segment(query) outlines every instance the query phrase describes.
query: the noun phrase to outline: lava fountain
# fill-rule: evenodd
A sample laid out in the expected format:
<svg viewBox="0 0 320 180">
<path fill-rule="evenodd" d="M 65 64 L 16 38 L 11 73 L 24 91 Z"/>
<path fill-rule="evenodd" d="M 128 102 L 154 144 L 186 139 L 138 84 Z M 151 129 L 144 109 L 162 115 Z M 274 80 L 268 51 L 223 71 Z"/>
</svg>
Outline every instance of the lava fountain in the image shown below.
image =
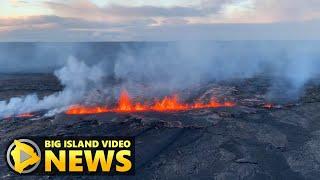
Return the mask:
<svg viewBox="0 0 320 180">
<path fill-rule="evenodd" d="M 96 106 L 72 105 L 64 112 L 69 115 L 93 114 L 112 112 L 139 112 L 156 111 L 160 112 L 171 111 L 182 111 L 195 109 L 212 108 L 227 107 L 231 107 L 235 106 L 235 103 L 230 101 L 224 102 L 220 102 L 213 98 L 207 103 L 204 103 L 199 101 L 189 104 L 180 102 L 179 97 L 177 94 L 170 96 L 165 96 L 164 98 L 155 100 L 150 102 L 133 102 L 133 101 L 126 90 L 122 90 L 116 107 Z"/>
</svg>

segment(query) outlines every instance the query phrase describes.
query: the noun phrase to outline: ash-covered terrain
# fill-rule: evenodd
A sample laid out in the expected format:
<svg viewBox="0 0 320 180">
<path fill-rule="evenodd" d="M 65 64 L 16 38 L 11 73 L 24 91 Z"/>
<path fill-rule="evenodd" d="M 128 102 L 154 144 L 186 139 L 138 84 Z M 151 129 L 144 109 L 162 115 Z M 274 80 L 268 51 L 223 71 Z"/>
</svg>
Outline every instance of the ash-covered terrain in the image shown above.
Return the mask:
<svg viewBox="0 0 320 180">
<path fill-rule="evenodd" d="M 44 177 L 18 176 L 9 171 L 5 163 L 0 163 L 0 179 L 90 179 L 232 179 L 320 179 L 320 87 L 311 83 L 307 85 L 304 95 L 297 100 L 285 101 L 278 99 L 269 99 L 267 93 L 273 80 L 263 76 L 258 76 L 251 78 L 223 81 L 219 83 L 211 83 L 182 90 L 181 94 L 192 99 L 212 97 L 227 98 L 235 102 L 237 106 L 224 108 L 199 109 L 187 111 L 164 112 L 109 113 L 86 115 L 67 115 L 62 112 L 51 116 L 44 116 L 45 111 L 34 112 L 32 117 L 11 117 L 0 120 L 0 149 L 1 159 L 4 159 L 5 150 L 10 139 L 23 136 L 134 136 L 136 140 L 136 176 L 132 177 L 120 176 L 109 177 L 103 176 L 90 177 L 84 176 L 78 177 L 72 176 Z M 61 90 L 62 86 L 51 74 L 26 74 L 24 75 L 1 75 L 0 80 L 0 100 L 7 100 L 12 97 L 36 93 L 41 97 Z"/>
</svg>

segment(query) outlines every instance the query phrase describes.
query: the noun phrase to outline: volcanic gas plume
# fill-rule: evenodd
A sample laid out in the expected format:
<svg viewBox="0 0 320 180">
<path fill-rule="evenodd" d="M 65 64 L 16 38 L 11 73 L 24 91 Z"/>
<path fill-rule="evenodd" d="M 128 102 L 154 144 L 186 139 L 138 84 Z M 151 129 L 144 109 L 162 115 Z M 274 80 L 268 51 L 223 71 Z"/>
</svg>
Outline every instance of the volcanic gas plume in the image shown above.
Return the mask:
<svg viewBox="0 0 320 180">
<path fill-rule="evenodd" d="M 86 63 L 78 60 L 73 57 L 68 58 L 64 66 L 54 71 L 54 74 L 63 86 L 63 90 L 40 98 L 34 91 L 27 95 L 4 100 L 0 100 L 0 118 L 43 110 L 47 110 L 50 115 L 62 112 L 80 112 L 86 113 L 91 112 L 119 112 L 183 110 L 199 108 L 227 107 L 234 104 L 229 102 L 219 102 L 213 99 L 205 102 L 194 100 L 189 103 L 185 103 L 179 99 L 179 94 L 170 94 L 174 92 L 179 92 L 191 88 L 195 85 L 204 85 L 226 81 L 241 80 L 261 75 L 267 76 L 271 81 L 264 93 L 267 100 L 271 102 L 280 98 L 283 102 L 287 100 L 294 101 L 302 95 L 307 84 L 312 81 L 319 84 L 316 80 L 319 76 L 320 61 L 318 61 L 318 53 L 317 46 L 304 44 L 291 46 L 291 42 L 280 45 L 270 44 L 253 46 L 249 43 L 232 44 L 208 43 L 191 44 L 182 42 L 158 45 L 152 44 L 120 48 L 115 54 L 108 54 L 95 46 L 89 56 L 77 57 L 82 60 L 90 57 Z M 106 99 L 111 96 L 113 88 L 127 88 L 131 94 L 132 98 L 122 92 L 115 106 L 109 105 Z M 56 65 L 50 64 L 57 61 L 52 60 L 45 63 L 44 67 L 60 67 L 65 60 Z M 141 95 L 149 101 L 136 101 L 136 94 Z M 39 72 L 39 67 L 29 67 L 26 69 L 37 70 L 31 72 Z M 15 71 L 16 64 L 22 64 L 18 60 L 11 69 Z M 101 44 L 105 50 L 111 47 Z M 98 96 L 94 96 L 97 90 L 101 92 Z M 72 56 L 78 53 L 69 52 Z M 21 61 L 27 56 L 23 54 Z M 266 105 L 266 109 L 274 106 Z M 112 82 L 105 82 L 110 78 Z M 138 88 L 138 84 L 144 86 Z M 11 59 L 9 55 L 6 59 Z M 100 106 L 92 106 L 98 104 Z"/>
<path fill-rule="evenodd" d="M 170 96 L 166 96 L 161 99 L 156 99 L 150 102 L 133 102 L 132 98 L 131 98 L 126 90 L 122 90 L 116 107 L 96 106 L 90 106 L 76 105 L 70 106 L 66 112 L 66 114 L 72 115 L 89 114 L 103 113 L 112 112 L 134 112 L 157 111 L 163 112 L 168 111 L 179 111 L 195 109 L 209 108 L 230 107 L 235 106 L 235 102 L 218 102 L 215 98 L 211 98 L 211 100 L 206 103 L 198 101 L 190 104 L 180 102 L 179 97 L 177 94 Z"/>
</svg>

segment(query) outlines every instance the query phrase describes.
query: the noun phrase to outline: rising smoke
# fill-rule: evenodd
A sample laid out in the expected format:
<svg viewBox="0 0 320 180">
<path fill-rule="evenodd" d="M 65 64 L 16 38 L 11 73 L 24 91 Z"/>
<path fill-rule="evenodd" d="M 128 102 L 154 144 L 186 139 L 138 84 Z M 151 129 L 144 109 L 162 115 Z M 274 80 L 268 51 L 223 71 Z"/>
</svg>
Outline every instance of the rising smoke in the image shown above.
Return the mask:
<svg viewBox="0 0 320 180">
<path fill-rule="evenodd" d="M 218 43 L 206 42 L 187 42 L 168 44 L 165 46 L 148 46 L 138 50 L 124 49 L 117 59 L 115 66 L 115 76 L 127 80 L 127 86 L 135 85 L 138 82 L 143 82 L 154 88 L 148 91 L 150 94 L 153 90 L 167 93 L 176 90 L 187 88 L 195 84 L 232 79 L 242 79 L 252 77 L 256 75 L 264 75 L 272 78 L 271 86 L 267 95 L 271 100 L 280 97 L 293 100 L 302 94 L 305 84 L 314 78 L 320 77 L 319 67 L 320 69 L 320 52 L 318 47 L 313 44 L 315 42 L 285 42 L 277 41 L 275 42 L 222 42 Z"/>
<path fill-rule="evenodd" d="M 79 61 L 72 57 L 70 57 L 67 62 L 65 66 L 58 70 L 54 72 L 55 76 L 59 79 L 61 84 L 65 87 L 63 91 L 44 97 L 43 99 L 39 99 L 37 95 L 33 94 L 23 97 L 15 97 L 10 99 L 9 102 L 0 101 L 0 117 L 5 117 L 19 114 L 27 112 L 31 112 L 40 110 L 61 108 L 61 110 L 69 105 L 77 103 L 82 100 L 87 92 L 99 87 L 102 83 L 101 82 L 105 75 L 103 70 L 97 66 L 88 67 L 85 63 Z"/>
<path fill-rule="evenodd" d="M 187 88 L 195 84 L 233 79 L 242 79 L 261 74 L 272 77 L 270 89 L 266 96 L 270 97 L 285 96 L 293 99 L 299 97 L 303 91 L 304 87 L 311 79 L 319 77 L 320 58 L 319 43 L 294 41 L 290 42 L 283 41 L 267 42 L 197 42 L 164 43 L 153 43 L 81 44 L 68 46 L 69 51 L 64 50 L 61 55 L 57 50 L 62 45 L 55 45 L 53 49 L 50 44 L 41 45 L 37 44 L 36 55 L 29 56 L 38 61 L 38 57 L 44 58 L 42 51 L 53 55 L 60 61 L 44 61 L 40 63 L 44 69 L 57 68 L 62 64 L 66 64 L 54 73 L 64 87 L 62 91 L 40 99 L 34 94 L 23 97 L 10 98 L 9 102 L 0 101 L 0 116 L 10 116 L 16 114 L 44 109 L 62 109 L 72 104 L 92 100 L 97 97 L 96 90 L 103 94 L 99 100 L 105 100 L 103 95 L 110 93 L 110 89 L 105 82 L 106 78 L 112 76 L 118 83 L 115 88 L 126 88 L 134 94 L 147 96 L 155 94 L 160 95 Z M 30 66 L 24 67 L 22 71 L 43 72 L 38 63 L 30 63 Z M 8 51 L 0 51 L 0 64 L 10 64 L 6 58 L 10 58 Z M 2 71 L 8 71 L 19 72 L 15 65 L 6 69 L 0 69 Z M 22 58 L 15 54 L 13 63 L 18 63 Z M 66 54 L 73 55 L 77 58 L 70 58 L 66 61 Z M 32 58 L 28 61 L 33 62 Z"/>
</svg>

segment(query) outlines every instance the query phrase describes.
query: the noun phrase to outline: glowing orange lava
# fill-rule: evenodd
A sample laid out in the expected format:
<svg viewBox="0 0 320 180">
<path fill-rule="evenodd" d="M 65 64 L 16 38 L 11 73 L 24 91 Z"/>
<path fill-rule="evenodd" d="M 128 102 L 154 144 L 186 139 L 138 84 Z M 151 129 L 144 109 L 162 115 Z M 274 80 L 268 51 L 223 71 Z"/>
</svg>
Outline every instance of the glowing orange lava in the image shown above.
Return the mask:
<svg viewBox="0 0 320 180">
<path fill-rule="evenodd" d="M 269 103 L 265 104 L 262 106 L 267 109 L 269 109 L 273 108 L 273 105 Z"/>
<path fill-rule="evenodd" d="M 199 101 L 191 104 L 184 103 L 180 103 L 178 95 L 167 96 L 162 99 L 153 101 L 152 103 L 133 102 L 126 90 L 123 90 L 120 95 L 117 107 L 112 108 L 108 108 L 104 106 L 93 106 L 91 107 L 79 105 L 74 105 L 68 108 L 65 113 L 71 115 L 91 114 L 111 112 L 130 112 L 153 111 L 178 111 L 196 109 L 208 108 L 231 107 L 235 106 L 235 103 L 231 102 L 222 102 L 224 103 L 219 102 L 215 99 L 211 99 L 211 101 L 207 103 L 203 103 Z"/>
<path fill-rule="evenodd" d="M 17 115 L 14 117 L 23 118 L 30 118 L 34 116 L 33 114 L 29 113 L 25 113 Z"/>
<path fill-rule="evenodd" d="M 99 106 L 91 107 L 79 105 L 74 105 L 70 107 L 69 107 L 67 111 L 66 110 L 66 114 L 79 114 L 79 115 L 83 114 L 87 114 L 104 113 L 109 112 L 107 108 L 105 107 Z"/>
<path fill-rule="evenodd" d="M 152 109 L 156 111 L 160 111 L 177 110 L 186 110 L 190 108 L 191 106 L 187 104 L 183 104 L 179 103 L 179 99 L 177 95 L 172 96 L 174 97 L 163 97 L 165 98 L 159 101 L 156 101 Z"/>
</svg>

